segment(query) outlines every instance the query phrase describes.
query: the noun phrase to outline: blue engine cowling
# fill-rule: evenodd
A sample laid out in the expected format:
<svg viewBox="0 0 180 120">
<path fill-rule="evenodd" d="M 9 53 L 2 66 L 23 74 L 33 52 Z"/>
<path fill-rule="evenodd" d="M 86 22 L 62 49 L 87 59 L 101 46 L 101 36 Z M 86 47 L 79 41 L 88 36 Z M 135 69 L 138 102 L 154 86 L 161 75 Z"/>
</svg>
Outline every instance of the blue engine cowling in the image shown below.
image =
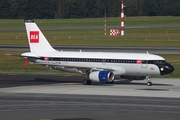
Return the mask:
<svg viewBox="0 0 180 120">
<path fill-rule="evenodd" d="M 92 81 L 104 83 L 108 82 L 112 82 L 114 80 L 114 76 L 113 72 L 109 71 L 94 71 L 96 72 L 91 72 L 89 75 L 89 79 Z"/>
</svg>

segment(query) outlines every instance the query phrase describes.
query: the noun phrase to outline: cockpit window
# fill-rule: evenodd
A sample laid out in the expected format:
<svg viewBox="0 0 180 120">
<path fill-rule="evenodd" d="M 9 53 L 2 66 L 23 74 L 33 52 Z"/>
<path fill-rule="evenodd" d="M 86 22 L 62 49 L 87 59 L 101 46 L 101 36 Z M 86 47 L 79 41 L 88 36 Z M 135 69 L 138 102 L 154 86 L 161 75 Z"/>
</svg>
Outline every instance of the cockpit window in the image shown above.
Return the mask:
<svg viewBox="0 0 180 120">
<path fill-rule="evenodd" d="M 164 60 L 148 60 L 148 63 L 151 64 L 163 64 L 168 63 Z"/>
<path fill-rule="evenodd" d="M 164 60 L 155 60 L 154 63 L 157 64 L 163 64 L 167 62 Z"/>
</svg>

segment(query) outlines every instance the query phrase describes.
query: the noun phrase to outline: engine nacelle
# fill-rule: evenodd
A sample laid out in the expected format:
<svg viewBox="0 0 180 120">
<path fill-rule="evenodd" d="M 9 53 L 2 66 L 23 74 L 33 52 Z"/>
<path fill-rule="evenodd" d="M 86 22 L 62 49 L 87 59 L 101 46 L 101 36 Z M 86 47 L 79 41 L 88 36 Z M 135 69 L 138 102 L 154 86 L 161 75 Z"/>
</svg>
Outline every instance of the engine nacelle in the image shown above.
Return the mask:
<svg viewBox="0 0 180 120">
<path fill-rule="evenodd" d="M 91 72 L 89 75 L 89 79 L 92 81 L 104 83 L 108 82 L 112 82 L 114 80 L 114 76 L 113 72 L 109 71 L 94 71 L 96 72 Z"/>
<path fill-rule="evenodd" d="M 145 80 L 146 78 L 146 76 L 121 76 L 121 78 L 123 78 L 131 80 Z"/>
</svg>

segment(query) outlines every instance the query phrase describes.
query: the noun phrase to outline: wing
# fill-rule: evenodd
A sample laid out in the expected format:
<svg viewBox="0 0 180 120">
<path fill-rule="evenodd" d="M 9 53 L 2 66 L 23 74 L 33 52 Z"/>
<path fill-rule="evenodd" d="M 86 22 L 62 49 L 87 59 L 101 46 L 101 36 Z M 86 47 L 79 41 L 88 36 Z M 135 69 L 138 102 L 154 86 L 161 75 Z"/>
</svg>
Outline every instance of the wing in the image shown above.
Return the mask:
<svg viewBox="0 0 180 120">
<path fill-rule="evenodd" d="M 52 65 L 54 66 L 49 66 L 49 67 L 60 70 L 65 71 L 75 72 L 83 74 L 86 74 L 97 71 L 110 71 L 114 73 L 114 75 L 125 75 L 126 73 L 125 69 L 122 67 L 106 68 L 108 67 L 104 68 L 92 67 L 88 67 L 74 66 L 70 66 L 56 65 Z"/>
<path fill-rule="evenodd" d="M 97 71 L 109 71 L 114 73 L 114 75 L 125 75 L 126 73 L 125 69 L 123 67 L 119 66 L 107 67 L 105 64 L 105 67 L 87 67 L 74 65 L 70 65 L 62 64 L 61 61 L 51 61 L 51 58 L 41 57 L 34 55 L 31 54 L 27 56 L 26 55 L 22 55 L 20 56 L 30 61 L 30 64 L 40 64 L 53 69 L 62 70 L 60 71 L 74 72 L 84 74 L 86 74 Z"/>
</svg>

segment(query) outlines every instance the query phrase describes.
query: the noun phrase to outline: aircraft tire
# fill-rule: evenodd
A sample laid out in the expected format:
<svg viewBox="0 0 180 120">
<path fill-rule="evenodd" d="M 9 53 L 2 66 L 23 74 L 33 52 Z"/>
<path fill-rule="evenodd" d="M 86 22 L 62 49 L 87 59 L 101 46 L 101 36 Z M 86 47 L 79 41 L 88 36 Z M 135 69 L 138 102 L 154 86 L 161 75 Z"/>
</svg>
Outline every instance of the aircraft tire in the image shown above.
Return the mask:
<svg viewBox="0 0 180 120">
<path fill-rule="evenodd" d="M 152 86 L 152 82 L 147 82 L 147 86 Z"/>
<path fill-rule="evenodd" d="M 91 85 L 91 81 L 86 79 L 83 80 L 83 85 Z"/>
</svg>

